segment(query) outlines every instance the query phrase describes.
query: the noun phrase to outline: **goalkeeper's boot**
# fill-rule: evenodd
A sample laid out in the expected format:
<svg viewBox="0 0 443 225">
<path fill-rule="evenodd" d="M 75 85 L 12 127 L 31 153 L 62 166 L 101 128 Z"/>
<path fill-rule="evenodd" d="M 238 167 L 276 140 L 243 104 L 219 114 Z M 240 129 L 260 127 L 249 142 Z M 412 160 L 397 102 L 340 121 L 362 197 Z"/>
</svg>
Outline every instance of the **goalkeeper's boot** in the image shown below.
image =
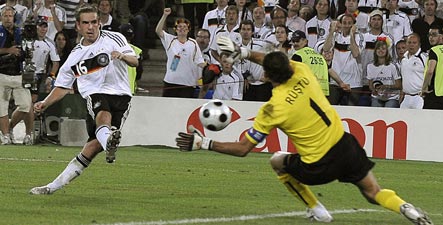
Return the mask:
<svg viewBox="0 0 443 225">
<path fill-rule="evenodd" d="M 106 161 L 109 163 L 113 163 L 115 160 L 115 154 L 117 150 L 118 146 L 120 142 L 121 136 L 121 131 L 115 127 L 111 127 L 111 133 L 107 140 L 106 151 Z"/>
<path fill-rule="evenodd" d="M 404 203 L 406 204 L 401 205 L 400 210 L 401 214 L 404 216 L 414 224 L 417 225 L 433 225 L 433 223 L 427 214 L 420 209 L 413 206 L 413 205 L 409 203 Z"/>
<path fill-rule="evenodd" d="M 55 192 L 55 190 L 51 190 L 48 186 L 42 186 L 40 187 L 35 187 L 30 190 L 29 193 L 35 195 L 47 195 L 51 194 Z"/>
<path fill-rule="evenodd" d="M 319 222 L 323 222 L 327 223 L 332 222 L 333 218 L 324 206 L 319 202 L 317 202 L 316 206 L 312 208 L 308 208 L 307 211 L 307 217 L 311 219 Z"/>
</svg>

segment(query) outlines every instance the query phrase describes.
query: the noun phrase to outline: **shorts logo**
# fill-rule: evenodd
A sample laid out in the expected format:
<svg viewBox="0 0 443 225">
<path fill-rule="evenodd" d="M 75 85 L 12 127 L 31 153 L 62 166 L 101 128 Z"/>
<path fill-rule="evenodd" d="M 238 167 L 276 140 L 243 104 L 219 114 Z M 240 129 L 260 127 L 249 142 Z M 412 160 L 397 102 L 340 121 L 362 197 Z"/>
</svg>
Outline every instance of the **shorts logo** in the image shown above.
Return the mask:
<svg viewBox="0 0 443 225">
<path fill-rule="evenodd" d="M 101 106 L 101 102 L 99 101 L 95 103 L 94 104 L 93 108 L 96 109 Z"/>
</svg>

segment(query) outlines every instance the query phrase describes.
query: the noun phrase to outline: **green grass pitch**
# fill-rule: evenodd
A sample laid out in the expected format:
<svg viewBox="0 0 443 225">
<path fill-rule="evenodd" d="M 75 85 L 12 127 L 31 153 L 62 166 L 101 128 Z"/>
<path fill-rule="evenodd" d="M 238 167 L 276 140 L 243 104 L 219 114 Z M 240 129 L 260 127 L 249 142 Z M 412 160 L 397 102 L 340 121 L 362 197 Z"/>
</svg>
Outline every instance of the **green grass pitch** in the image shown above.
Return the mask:
<svg viewBox="0 0 443 225">
<path fill-rule="evenodd" d="M 10 225 L 113 224 L 135 225 L 174 224 L 248 224 L 259 225 L 314 224 L 304 217 L 305 207 L 293 197 L 277 179 L 268 162 L 270 154 L 252 153 L 244 158 L 239 158 L 207 151 L 181 152 L 175 149 L 156 147 L 123 147 L 118 150 L 116 163 L 108 165 L 102 152 L 83 174 L 60 191 L 48 196 L 35 196 L 28 194 L 29 188 L 46 184 L 56 177 L 73 157 L 80 151 L 80 147 L 44 146 L 16 146 L 0 146 L 0 224 Z M 443 163 L 383 160 L 374 160 L 377 164 L 374 171 L 382 187 L 393 189 L 403 198 L 428 212 L 436 225 L 443 224 Z M 334 182 L 328 185 L 311 187 L 313 191 L 324 205 L 333 213 L 334 225 L 403 225 L 411 224 L 401 216 L 377 206 L 368 204 L 353 185 Z"/>
</svg>

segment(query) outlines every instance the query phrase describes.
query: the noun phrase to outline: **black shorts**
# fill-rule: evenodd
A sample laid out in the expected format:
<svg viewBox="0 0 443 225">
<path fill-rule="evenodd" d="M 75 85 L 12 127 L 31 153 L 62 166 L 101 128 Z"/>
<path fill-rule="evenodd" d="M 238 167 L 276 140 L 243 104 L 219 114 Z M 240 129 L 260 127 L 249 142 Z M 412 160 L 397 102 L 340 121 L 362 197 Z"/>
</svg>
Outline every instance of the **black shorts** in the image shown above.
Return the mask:
<svg viewBox="0 0 443 225">
<path fill-rule="evenodd" d="M 304 163 L 301 159 L 299 154 L 293 154 L 287 155 L 284 161 L 285 163 L 285 170 L 296 179 L 302 183 L 309 185 L 316 185 L 325 184 L 337 180 L 341 182 L 354 183 L 358 182 L 366 176 L 370 170 L 374 167 L 375 163 L 369 160 L 364 149 L 360 145 L 353 135 L 346 132 L 336 145 L 333 146 L 326 155 L 316 162 L 311 164 Z"/>
<path fill-rule="evenodd" d="M 89 137 L 88 142 L 96 138 L 95 134 L 96 128 L 95 116 L 101 111 L 106 111 L 111 113 L 112 118 L 111 125 L 116 127 L 120 129 L 127 117 L 129 113 L 131 96 L 125 95 L 121 96 L 119 95 L 97 94 L 93 94 L 87 97 L 87 106 L 88 114 L 86 120 L 86 124 Z"/>
</svg>

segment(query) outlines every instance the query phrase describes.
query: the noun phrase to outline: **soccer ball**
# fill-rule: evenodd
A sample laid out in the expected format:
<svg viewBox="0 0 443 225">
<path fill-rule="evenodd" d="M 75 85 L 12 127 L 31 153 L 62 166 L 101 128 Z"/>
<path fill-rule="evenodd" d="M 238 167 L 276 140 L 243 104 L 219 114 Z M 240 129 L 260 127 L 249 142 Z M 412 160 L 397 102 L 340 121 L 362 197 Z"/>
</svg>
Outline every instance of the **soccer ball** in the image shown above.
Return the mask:
<svg viewBox="0 0 443 225">
<path fill-rule="evenodd" d="M 199 114 L 199 118 L 204 127 L 209 130 L 214 131 L 219 131 L 223 129 L 231 122 L 231 118 L 232 114 L 229 108 L 225 103 L 220 100 L 216 99 L 214 99 L 204 104 L 200 109 Z"/>
</svg>

